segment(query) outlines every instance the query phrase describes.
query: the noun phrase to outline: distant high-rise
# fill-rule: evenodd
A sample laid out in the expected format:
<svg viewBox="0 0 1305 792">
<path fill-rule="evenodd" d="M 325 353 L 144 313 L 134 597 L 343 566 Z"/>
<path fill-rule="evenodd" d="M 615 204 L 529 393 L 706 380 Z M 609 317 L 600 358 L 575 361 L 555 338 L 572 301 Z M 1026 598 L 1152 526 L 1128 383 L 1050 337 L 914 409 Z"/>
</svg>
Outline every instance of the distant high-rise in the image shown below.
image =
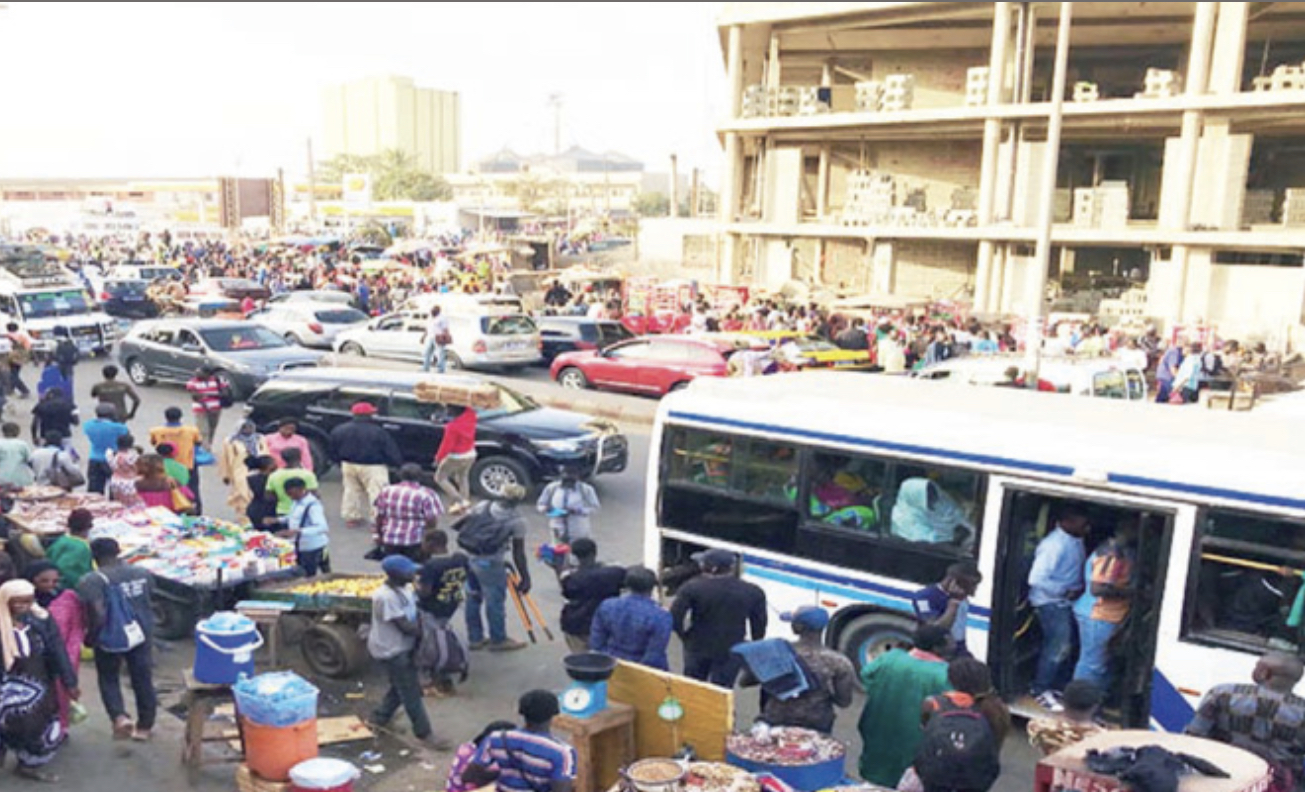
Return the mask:
<svg viewBox="0 0 1305 792">
<path fill-rule="evenodd" d="M 385 76 L 362 79 L 325 89 L 323 96 L 323 155 L 328 158 L 341 154 L 369 156 L 391 148 L 411 154 L 422 168 L 437 173 L 453 173 L 459 169 L 461 149 L 460 102 L 458 93 L 418 87 L 410 77 Z"/>
</svg>

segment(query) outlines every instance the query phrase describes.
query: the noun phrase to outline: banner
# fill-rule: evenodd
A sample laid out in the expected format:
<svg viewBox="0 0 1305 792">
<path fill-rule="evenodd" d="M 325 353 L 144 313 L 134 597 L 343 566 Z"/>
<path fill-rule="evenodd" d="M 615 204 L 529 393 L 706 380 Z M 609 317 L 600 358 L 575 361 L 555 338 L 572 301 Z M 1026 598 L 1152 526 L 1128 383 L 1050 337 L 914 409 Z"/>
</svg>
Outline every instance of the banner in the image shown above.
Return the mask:
<svg viewBox="0 0 1305 792">
<path fill-rule="evenodd" d="M 351 173 L 343 175 L 342 201 L 347 205 L 370 205 L 372 184 L 371 175 L 363 173 Z"/>
</svg>

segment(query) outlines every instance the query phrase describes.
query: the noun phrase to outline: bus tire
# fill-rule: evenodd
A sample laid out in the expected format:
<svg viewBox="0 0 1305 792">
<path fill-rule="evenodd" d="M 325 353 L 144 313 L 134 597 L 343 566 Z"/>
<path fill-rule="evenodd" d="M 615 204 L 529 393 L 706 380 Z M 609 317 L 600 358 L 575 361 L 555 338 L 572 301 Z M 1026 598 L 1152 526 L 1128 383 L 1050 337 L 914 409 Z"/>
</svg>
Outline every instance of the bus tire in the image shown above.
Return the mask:
<svg viewBox="0 0 1305 792">
<path fill-rule="evenodd" d="M 852 619 L 838 634 L 837 649 L 849 658 L 859 674 L 863 668 L 880 655 L 894 648 L 910 648 L 917 622 L 909 617 L 885 613 L 869 613 Z"/>
</svg>

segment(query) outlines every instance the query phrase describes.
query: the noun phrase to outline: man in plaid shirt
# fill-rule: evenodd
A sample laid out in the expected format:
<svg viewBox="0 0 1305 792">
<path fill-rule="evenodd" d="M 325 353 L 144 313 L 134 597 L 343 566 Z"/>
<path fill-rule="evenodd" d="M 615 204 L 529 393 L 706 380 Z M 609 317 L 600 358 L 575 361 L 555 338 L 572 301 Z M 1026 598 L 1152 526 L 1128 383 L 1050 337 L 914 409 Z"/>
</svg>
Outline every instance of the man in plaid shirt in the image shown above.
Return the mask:
<svg viewBox="0 0 1305 792">
<path fill-rule="evenodd" d="M 435 527 L 439 516 L 445 511 L 436 492 L 419 484 L 421 470 L 418 465 L 410 463 L 402 466 L 399 472 L 400 483 L 383 487 L 374 503 L 376 514 L 376 541 L 381 547 L 385 556 L 403 555 L 420 564 L 423 537 L 426 530 Z"/>
</svg>

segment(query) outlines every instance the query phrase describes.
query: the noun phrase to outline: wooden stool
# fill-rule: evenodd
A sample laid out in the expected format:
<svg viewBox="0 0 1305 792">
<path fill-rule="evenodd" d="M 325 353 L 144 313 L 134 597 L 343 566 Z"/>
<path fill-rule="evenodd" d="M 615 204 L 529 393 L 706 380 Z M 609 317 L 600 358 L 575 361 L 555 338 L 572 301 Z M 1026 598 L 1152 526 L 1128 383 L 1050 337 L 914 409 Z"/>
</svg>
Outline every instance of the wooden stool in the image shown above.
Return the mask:
<svg viewBox="0 0 1305 792">
<path fill-rule="evenodd" d="M 214 685 L 198 682 L 190 669 L 183 672 L 185 691 L 182 702 L 186 709 L 186 717 L 181 760 L 193 777 L 202 765 L 238 761 L 242 761 L 244 752 L 244 739 L 235 705 L 233 693 L 229 685 Z M 241 746 L 240 756 L 205 759 L 204 745 L 210 743 L 221 743 L 225 745 L 232 740 L 227 730 L 207 729 L 208 721 L 221 704 L 231 703 Z"/>
<path fill-rule="evenodd" d="M 597 792 L 609 788 L 618 780 L 620 770 L 636 760 L 635 724 L 635 709 L 629 705 L 610 701 L 607 708 L 591 718 L 577 718 L 563 714 L 555 717 L 552 723 L 553 731 L 572 745 L 577 751 L 577 773 L 574 786 L 575 792 Z"/>
</svg>

